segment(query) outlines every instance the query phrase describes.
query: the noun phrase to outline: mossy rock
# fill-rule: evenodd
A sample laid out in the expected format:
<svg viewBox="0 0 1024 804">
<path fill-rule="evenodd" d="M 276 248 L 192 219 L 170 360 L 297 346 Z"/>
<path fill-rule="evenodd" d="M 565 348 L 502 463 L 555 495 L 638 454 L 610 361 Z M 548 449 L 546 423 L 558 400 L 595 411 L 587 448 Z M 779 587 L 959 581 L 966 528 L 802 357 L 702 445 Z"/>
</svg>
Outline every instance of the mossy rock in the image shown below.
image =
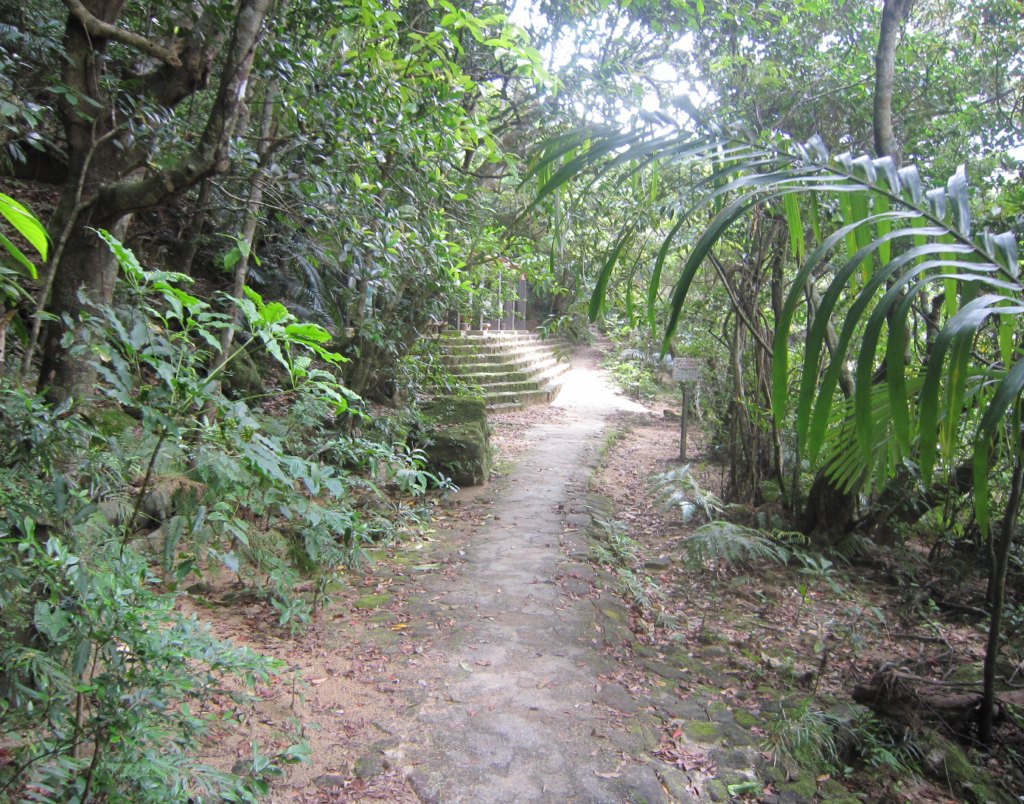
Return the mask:
<svg viewBox="0 0 1024 804">
<path fill-rule="evenodd" d="M 804 774 L 799 780 L 784 784 L 778 788 L 781 794 L 784 791 L 790 791 L 799 797 L 805 798 L 809 801 L 814 798 L 817 792 L 817 784 L 815 776 L 811 774 Z"/>
<path fill-rule="evenodd" d="M 353 769 L 356 776 L 361 779 L 366 779 L 384 774 L 390 766 L 389 760 L 381 756 L 369 755 L 358 758 L 355 763 Z"/>
<path fill-rule="evenodd" d="M 718 725 L 710 722 L 702 722 L 697 721 L 685 724 L 684 731 L 688 737 L 698 743 L 711 743 L 715 742 L 719 739 L 720 733 Z"/>
<path fill-rule="evenodd" d="M 385 593 L 381 594 L 372 594 L 366 595 L 356 600 L 353 604 L 353 608 L 364 610 L 368 610 L 382 607 L 390 604 L 393 599 L 393 595 Z"/>
<path fill-rule="evenodd" d="M 476 423 L 486 427 L 487 423 L 486 406 L 482 398 L 471 396 L 439 396 L 422 406 L 421 411 L 425 417 L 439 424 L 461 424 Z"/>
<path fill-rule="evenodd" d="M 992 778 L 979 763 L 972 758 L 968 750 L 933 731 L 926 731 L 921 734 L 918 741 L 923 750 L 925 763 L 930 773 L 941 782 L 961 791 L 966 801 L 978 804 L 1001 804 L 1017 801 L 1012 797 L 995 789 Z"/>
<path fill-rule="evenodd" d="M 725 784 L 717 779 L 712 779 L 707 782 L 706 792 L 711 801 L 716 803 L 728 801 L 731 797 Z"/>
<path fill-rule="evenodd" d="M 747 527 L 757 527 L 757 514 L 751 506 L 742 504 L 729 504 L 724 507 L 722 514 L 722 519 L 727 522 Z"/>
<path fill-rule="evenodd" d="M 98 407 L 88 411 L 87 416 L 104 437 L 110 437 L 119 436 L 127 430 L 133 430 L 139 424 L 137 420 L 118 407 Z"/>
<path fill-rule="evenodd" d="M 266 393 L 266 382 L 263 377 L 263 373 L 249 352 L 239 348 L 233 350 L 232 357 L 225 369 L 223 387 L 226 395 L 234 399 L 242 399 L 259 396 Z"/>
<path fill-rule="evenodd" d="M 490 473 L 491 459 L 488 434 L 476 424 L 452 425 L 443 431 L 432 435 L 430 444 L 424 449 L 427 459 L 427 469 L 446 475 L 459 487 L 483 485 Z"/>
<path fill-rule="evenodd" d="M 485 484 L 491 468 L 491 451 L 485 402 L 479 397 L 442 396 L 435 399 L 422 408 L 423 415 L 435 424 L 436 430 L 430 436 L 430 442 L 424 449 L 429 470 L 442 473 L 459 486 L 472 486 Z"/>
<path fill-rule="evenodd" d="M 965 664 L 959 667 L 949 678 L 950 682 L 967 683 L 980 683 L 983 679 L 983 666 L 980 664 Z"/>
<path fill-rule="evenodd" d="M 760 724 L 761 720 L 746 709 L 738 708 L 734 710 L 734 716 L 736 723 L 747 728 L 751 728 Z"/>
<path fill-rule="evenodd" d="M 820 800 L 829 802 L 829 804 L 862 804 L 862 801 L 851 793 L 843 784 L 833 779 L 829 779 L 822 782 L 818 795 Z"/>
</svg>

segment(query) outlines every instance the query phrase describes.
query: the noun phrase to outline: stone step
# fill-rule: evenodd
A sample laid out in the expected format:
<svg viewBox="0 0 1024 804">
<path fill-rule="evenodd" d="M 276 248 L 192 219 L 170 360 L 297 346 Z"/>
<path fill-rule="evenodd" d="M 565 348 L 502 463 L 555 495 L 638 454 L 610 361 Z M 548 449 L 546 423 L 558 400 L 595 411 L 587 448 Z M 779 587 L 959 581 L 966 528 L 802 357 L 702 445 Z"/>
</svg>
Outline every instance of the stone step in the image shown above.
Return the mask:
<svg viewBox="0 0 1024 804">
<path fill-rule="evenodd" d="M 497 403 L 492 405 L 488 405 L 487 409 L 489 413 L 505 413 L 521 411 L 526 409 L 526 404 L 522 402 L 511 402 Z"/>
<path fill-rule="evenodd" d="M 500 370 L 504 367 L 508 370 L 529 371 L 535 366 L 539 372 L 540 367 L 546 367 L 557 364 L 556 358 L 548 352 L 537 352 L 526 355 L 505 355 L 504 359 L 494 356 L 473 356 L 464 360 L 455 360 L 445 363 L 450 369 L 458 369 L 452 373 L 469 374 Z"/>
<path fill-rule="evenodd" d="M 534 391 L 542 388 L 544 384 L 532 379 L 528 380 L 511 381 L 495 380 L 485 383 L 472 383 L 479 387 L 484 395 L 500 392 L 514 392 L 518 393 Z"/>
<path fill-rule="evenodd" d="M 506 355 L 539 353 L 538 352 L 552 353 L 556 345 L 552 342 L 532 341 L 524 341 L 517 343 L 494 343 L 490 342 L 472 343 L 444 344 L 441 350 L 446 357 L 460 359 L 470 356 L 490 357 L 501 358 Z"/>
<path fill-rule="evenodd" d="M 523 409 L 526 405 L 552 401 L 558 393 L 571 364 L 554 353 L 569 348 L 558 339 L 541 340 L 536 333 L 524 331 L 473 331 L 466 333 L 447 333 L 442 342 L 443 359 L 450 371 L 468 384 L 479 388 L 489 411 L 507 411 Z"/>
</svg>

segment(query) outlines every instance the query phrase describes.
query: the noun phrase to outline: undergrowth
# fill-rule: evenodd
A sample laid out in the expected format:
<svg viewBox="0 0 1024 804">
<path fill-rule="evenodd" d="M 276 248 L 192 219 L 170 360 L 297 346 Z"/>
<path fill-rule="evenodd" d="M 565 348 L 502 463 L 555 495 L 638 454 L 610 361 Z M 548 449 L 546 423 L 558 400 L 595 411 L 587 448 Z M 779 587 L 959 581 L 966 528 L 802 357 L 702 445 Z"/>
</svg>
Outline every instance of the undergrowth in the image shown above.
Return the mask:
<svg viewBox="0 0 1024 804">
<path fill-rule="evenodd" d="M 342 358 L 325 348 L 331 335 L 316 326 L 299 322 L 280 304 L 268 304 L 250 290 L 239 303 L 246 327 L 243 345 L 220 365 L 213 359 L 231 319 L 182 289 L 188 277 L 144 269 L 120 243 L 102 231 L 126 277 L 113 306 L 93 306 L 74 330 L 73 352 L 95 364 L 106 408 L 51 403 L 13 384 L 0 383 L 0 802 L 143 803 L 257 802 L 284 764 L 308 760 L 309 750 L 299 734 L 285 751 L 268 756 L 256 744 L 246 773 L 216 772 L 193 759 L 214 731 L 235 725 L 237 708 L 282 669 L 281 664 L 214 638 L 207 627 L 176 612 L 177 597 L 188 584 L 226 574 L 277 612 L 279 626 L 299 632 L 311 621 L 345 568 L 357 565 L 369 539 L 394 537 L 394 524 L 430 515 L 414 505 L 396 518 L 398 500 L 420 500 L 440 479 L 425 471 L 422 453 L 404 451 L 395 443 L 354 436 L 344 423 L 367 420 L 358 400 L 338 382 L 333 368 Z M 281 366 L 286 386 L 272 399 L 228 400 L 218 386 L 235 356 L 257 345 Z M 132 417 L 112 434 L 98 411 L 130 411 Z M 257 405 L 274 402 L 274 418 L 260 414 Z M 296 591 L 311 580 L 312 592 Z"/>
</svg>

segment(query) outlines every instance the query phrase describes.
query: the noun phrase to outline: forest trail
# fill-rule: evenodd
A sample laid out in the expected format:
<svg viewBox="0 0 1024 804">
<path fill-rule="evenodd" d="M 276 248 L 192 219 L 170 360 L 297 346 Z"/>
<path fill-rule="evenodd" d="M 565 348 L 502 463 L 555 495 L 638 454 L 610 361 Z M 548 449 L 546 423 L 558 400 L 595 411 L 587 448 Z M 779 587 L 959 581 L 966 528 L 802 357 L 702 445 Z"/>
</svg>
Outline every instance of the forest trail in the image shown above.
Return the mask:
<svg viewBox="0 0 1024 804">
<path fill-rule="evenodd" d="M 433 690 L 412 705 L 412 720 L 392 757 L 402 765 L 421 800 L 443 804 L 480 804 L 666 802 L 665 791 L 653 769 L 635 760 L 654 737 L 632 721 L 638 706 L 620 685 L 600 681 L 599 675 L 614 673 L 613 650 L 599 622 L 602 607 L 615 605 L 609 593 L 593 596 L 594 569 L 585 561 L 587 547 L 565 531 L 566 518 L 585 516 L 588 481 L 610 414 L 646 409 L 614 393 L 597 365 L 601 352 L 592 348 L 579 352 L 556 406 L 565 413 L 558 423 L 534 425 L 525 435 L 533 444 L 512 471 L 487 488 L 491 516 L 475 527 L 467 543 L 465 572 L 452 579 L 437 578 L 427 589 L 437 595 L 432 604 L 445 607 L 452 626 L 429 684 L 423 679 L 419 687 Z"/>
</svg>

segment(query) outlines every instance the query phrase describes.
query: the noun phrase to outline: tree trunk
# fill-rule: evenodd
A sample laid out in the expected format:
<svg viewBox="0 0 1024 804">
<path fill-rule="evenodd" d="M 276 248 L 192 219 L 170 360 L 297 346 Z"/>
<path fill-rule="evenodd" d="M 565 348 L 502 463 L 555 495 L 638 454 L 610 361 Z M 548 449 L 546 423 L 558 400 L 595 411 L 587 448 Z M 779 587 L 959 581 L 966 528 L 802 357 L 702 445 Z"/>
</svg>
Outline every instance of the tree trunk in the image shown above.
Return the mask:
<svg viewBox="0 0 1024 804">
<path fill-rule="evenodd" d="M 991 615 L 983 675 L 984 687 L 979 718 L 979 741 L 985 744 L 991 743 L 993 718 L 996 698 L 996 664 L 999 652 L 1009 554 L 1016 528 L 1024 486 L 1024 463 L 1019 453 L 1015 458 L 1010 493 L 1000 530 L 998 541 L 994 544 L 995 564 L 990 573 L 990 593 Z"/>
<path fill-rule="evenodd" d="M 879 43 L 875 61 L 875 84 L 873 118 L 873 126 L 875 150 L 878 156 L 891 156 L 899 164 L 901 160 L 900 146 L 894 132 L 892 122 L 892 108 L 894 81 L 895 56 L 901 27 L 910 13 L 914 0 L 884 0 L 880 30 Z"/>
<path fill-rule="evenodd" d="M 200 238 L 208 216 L 210 199 L 212 192 L 212 182 L 209 177 L 201 183 L 194 211 L 179 251 L 177 270 L 187 276 L 191 276 L 194 259 L 198 249 L 198 242 Z"/>
<path fill-rule="evenodd" d="M 67 141 L 69 172 L 79 183 L 66 182 L 50 234 L 69 233 L 56 267 L 49 312 L 73 323 L 89 303 L 110 303 L 118 266 L 107 248 L 90 228 L 103 228 L 122 238 L 132 212 L 155 207 L 210 175 L 228 169 L 228 149 L 242 104 L 260 32 L 274 0 L 241 0 L 235 15 L 217 94 L 210 107 L 204 131 L 188 154 L 160 170 L 147 170 L 148 150 L 126 137 L 129 120 L 123 117 L 106 93 L 104 73 L 107 40 L 97 35 L 104 23 L 115 26 L 126 0 L 84 0 L 78 11 L 69 16 L 64 44 L 66 53 L 64 75 L 68 87 L 93 103 L 69 103 L 72 93 L 61 95 L 60 108 Z M 139 86 L 149 100 L 171 109 L 205 84 L 222 41 L 213 28 L 218 17 L 212 9 L 198 20 L 189 40 L 157 70 L 139 77 Z M 39 387 L 49 387 L 51 399 L 80 398 L 92 393 L 95 373 L 86 355 L 72 355 L 65 345 L 63 325 L 51 325 L 46 337 Z M 163 50 L 151 43 L 143 47 L 122 31 L 114 37 L 153 56 Z M 91 201 L 86 213 L 71 217 L 82 198 Z"/>
</svg>

